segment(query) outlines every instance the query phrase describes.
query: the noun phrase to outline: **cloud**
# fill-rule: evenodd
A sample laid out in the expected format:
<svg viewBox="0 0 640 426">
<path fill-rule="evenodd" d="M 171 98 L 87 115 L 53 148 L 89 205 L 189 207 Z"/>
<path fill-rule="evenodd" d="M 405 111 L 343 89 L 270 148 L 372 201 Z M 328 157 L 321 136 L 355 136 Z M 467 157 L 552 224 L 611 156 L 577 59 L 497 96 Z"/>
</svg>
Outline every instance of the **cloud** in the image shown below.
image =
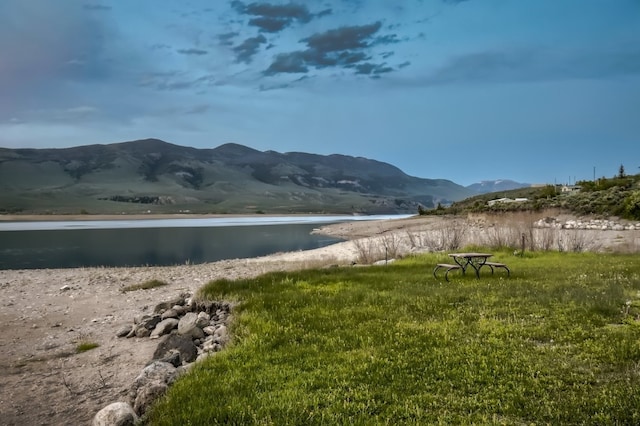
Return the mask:
<svg viewBox="0 0 640 426">
<path fill-rule="evenodd" d="M 257 37 L 253 37 L 245 39 L 241 44 L 233 48 L 233 50 L 236 54 L 236 61 L 239 62 L 249 63 L 251 59 L 259 50 L 261 45 L 266 43 L 267 39 L 262 35 L 258 35 Z"/>
<path fill-rule="evenodd" d="M 274 33 L 282 30 L 290 24 L 290 21 L 278 18 L 264 17 L 257 17 L 249 20 L 249 25 L 259 27 L 262 31 Z"/>
<path fill-rule="evenodd" d="M 85 4 L 83 5 L 83 9 L 93 11 L 109 11 L 113 8 L 110 6 L 108 6 L 100 4 L 94 3 L 96 4 Z"/>
<path fill-rule="evenodd" d="M 172 71 L 168 72 L 164 72 L 148 73 L 138 82 L 138 86 L 150 88 L 160 91 L 171 91 L 207 87 L 215 85 L 217 81 L 216 77 L 212 74 L 207 74 L 194 78 L 185 78 L 185 73 L 176 71 Z"/>
<path fill-rule="evenodd" d="M 440 85 L 462 83 L 497 83 L 527 81 L 554 81 L 572 79 L 601 79 L 617 76 L 640 75 L 640 49 L 634 48 L 611 50 L 567 51 L 537 48 L 480 52 L 457 56 L 451 59 L 424 79 L 423 83 L 430 85 Z"/>
<path fill-rule="evenodd" d="M 177 52 L 181 54 L 188 55 L 204 55 L 208 54 L 208 51 L 194 48 L 190 48 L 188 49 L 178 49 Z"/>
<path fill-rule="evenodd" d="M 279 54 L 275 56 L 272 62 L 264 74 L 271 76 L 282 73 L 306 73 L 311 68 L 319 69 L 331 67 L 353 68 L 356 74 L 377 75 L 394 70 L 382 64 L 370 63 L 371 57 L 368 50 L 379 44 L 389 44 L 398 42 L 394 34 L 373 38 L 380 29 L 382 25 L 380 21 L 369 24 L 358 26 L 345 26 L 314 34 L 299 41 L 307 44 L 307 49 Z M 385 52 L 385 55 L 390 56 L 393 52 Z"/>
<path fill-rule="evenodd" d="M 381 64 L 383 65 L 368 63 L 362 63 L 355 66 L 356 74 L 370 75 L 374 76 L 378 76 L 381 74 L 391 72 L 393 71 L 393 68 L 384 65 L 387 64 Z"/>
<path fill-rule="evenodd" d="M 361 49 L 368 46 L 367 39 L 378 31 L 382 25 L 379 21 L 372 24 L 360 26 L 343 27 L 312 35 L 312 36 L 301 41 L 306 42 L 310 49 L 314 49 L 323 52 L 330 52 L 351 49 Z"/>
<path fill-rule="evenodd" d="M 304 52 L 300 51 L 277 54 L 269 67 L 264 73 L 266 75 L 273 75 L 281 73 L 306 73 L 308 70 L 307 63 Z"/>
<path fill-rule="evenodd" d="M 227 33 L 219 34 L 217 37 L 220 42 L 220 45 L 225 46 L 231 46 L 234 44 L 233 43 L 232 39 L 240 34 L 237 32 L 229 32 Z"/>
<path fill-rule="evenodd" d="M 246 4 L 240 1 L 233 1 L 232 6 L 238 13 L 255 17 L 249 20 L 249 25 L 257 27 L 262 31 L 269 32 L 278 32 L 289 26 L 295 21 L 302 23 L 309 23 L 314 16 L 305 5 L 295 3 L 291 3 L 280 5 L 262 2 L 257 2 Z M 327 13 L 327 10 L 323 10 L 322 16 Z"/>
</svg>

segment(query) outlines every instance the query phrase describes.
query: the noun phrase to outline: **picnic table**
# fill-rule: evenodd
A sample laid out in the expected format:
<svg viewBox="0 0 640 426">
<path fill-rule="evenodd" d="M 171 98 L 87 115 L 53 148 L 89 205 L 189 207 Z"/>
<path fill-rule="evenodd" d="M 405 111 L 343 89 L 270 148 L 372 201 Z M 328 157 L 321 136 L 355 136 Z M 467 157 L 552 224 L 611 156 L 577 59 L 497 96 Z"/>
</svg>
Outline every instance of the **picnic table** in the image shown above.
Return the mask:
<svg viewBox="0 0 640 426">
<path fill-rule="evenodd" d="M 452 253 L 448 255 L 454 260 L 455 264 L 449 264 L 443 263 L 437 264 L 433 272 L 435 278 L 437 278 L 436 272 L 441 268 L 446 269 L 445 278 L 448 282 L 448 273 L 452 270 L 461 270 L 463 276 L 470 265 L 474 270 L 477 278 L 480 278 L 480 269 L 484 266 L 488 266 L 491 270 L 492 275 L 495 268 L 504 268 L 507 272 L 508 277 L 510 274 L 510 270 L 504 263 L 490 262 L 487 260 L 494 255 L 490 253 L 481 253 L 471 252 L 469 253 Z"/>
</svg>

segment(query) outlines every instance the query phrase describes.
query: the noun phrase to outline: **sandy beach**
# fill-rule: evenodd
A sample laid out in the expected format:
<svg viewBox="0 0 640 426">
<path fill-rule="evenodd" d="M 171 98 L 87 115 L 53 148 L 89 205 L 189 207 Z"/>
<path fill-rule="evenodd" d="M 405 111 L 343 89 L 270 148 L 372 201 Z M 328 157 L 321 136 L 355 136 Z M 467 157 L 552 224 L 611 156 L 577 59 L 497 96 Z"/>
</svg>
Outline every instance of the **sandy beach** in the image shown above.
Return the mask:
<svg viewBox="0 0 640 426">
<path fill-rule="evenodd" d="M 47 270 L 0 270 L 0 319 L 2 326 L 0 333 L 0 423 L 8 425 L 34 425 L 89 424 L 97 411 L 112 402 L 127 401 L 127 392 L 133 380 L 151 359 L 157 341 L 144 338 L 116 338 L 117 329 L 132 322 L 135 316 L 152 311 L 156 304 L 185 292 L 195 292 L 209 281 L 220 278 L 236 279 L 256 276 L 265 272 L 331 265 L 351 265 L 358 257 L 357 245 L 352 240 L 315 250 L 276 254 L 259 258 L 227 260 L 206 264 L 163 267 L 55 269 Z M 321 233 L 349 239 L 375 238 L 384 235 L 406 236 L 411 229 L 423 231 L 443 227 L 444 218 L 417 217 L 407 219 L 376 222 L 350 222 L 323 227 Z M 621 243 L 621 238 L 629 240 L 635 248 L 640 240 L 639 230 L 610 233 L 602 230 L 600 247 Z M 141 283 L 151 279 L 167 282 L 167 286 L 149 290 L 122 292 L 124 287 Z M 97 342 L 100 347 L 79 354 L 74 351 L 79 341 Z M 397 250 L 406 253 L 416 248 L 405 245 Z"/>
</svg>

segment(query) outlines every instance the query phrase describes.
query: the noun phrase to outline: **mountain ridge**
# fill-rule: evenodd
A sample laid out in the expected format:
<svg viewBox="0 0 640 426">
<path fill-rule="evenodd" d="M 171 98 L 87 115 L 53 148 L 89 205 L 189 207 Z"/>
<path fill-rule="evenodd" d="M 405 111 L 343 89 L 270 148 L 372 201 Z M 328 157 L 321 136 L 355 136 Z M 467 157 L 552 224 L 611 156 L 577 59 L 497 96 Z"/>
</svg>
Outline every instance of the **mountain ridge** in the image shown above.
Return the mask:
<svg viewBox="0 0 640 426">
<path fill-rule="evenodd" d="M 417 178 L 406 174 L 396 166 L 381 161 L 338 154 L 324 155 L 301 152 L 260 151 L 237 143 L 227 143 L 214 148 L 196 148 L 177 145 L 157 139 L 151 139 L 63 148 L 36 149 L 32 148 L 0 148 L 0 212 L 51 213 L 131 213 L 143 211 L 153 213 L 187 212 L 210 213 L 247 213 L 251 212 L 280 213 L 343 213 L 366 214 L 389 213 L 415 213 L 420 208 L 431 208 L 439 203 L 446 204 L 465 198 L 473 194 L 470 190 L 449 180 Z"/>
</svg>

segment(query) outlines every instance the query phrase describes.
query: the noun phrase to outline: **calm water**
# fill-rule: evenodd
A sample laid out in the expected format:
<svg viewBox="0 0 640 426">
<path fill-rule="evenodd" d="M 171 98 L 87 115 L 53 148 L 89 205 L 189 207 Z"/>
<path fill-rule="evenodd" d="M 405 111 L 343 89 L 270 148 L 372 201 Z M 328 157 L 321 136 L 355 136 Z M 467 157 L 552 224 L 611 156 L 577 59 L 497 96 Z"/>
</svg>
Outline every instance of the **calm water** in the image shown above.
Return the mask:
<svg viewBox="0 0 640 426">
<path fill-rule="evenodd" d="M 67 268 L 90 266 L 119 266 L 168 265 L 209 262 L 226 259 L 255 257 L 280 252 L 312 249 L 326 246 L 341 241 L 334 238 L 310 234 L 318 225 L 356 219 L 323 217 L 295 219 L 262 218 L 258 220 L 245 218 L 233 219 L 184 219 L 129 221 L 34 222 L 0 223 L 0 269 L 22 269 Z M 387 217 L 367 217 L 356 220 L 362 220 Z"/>
</svg>

